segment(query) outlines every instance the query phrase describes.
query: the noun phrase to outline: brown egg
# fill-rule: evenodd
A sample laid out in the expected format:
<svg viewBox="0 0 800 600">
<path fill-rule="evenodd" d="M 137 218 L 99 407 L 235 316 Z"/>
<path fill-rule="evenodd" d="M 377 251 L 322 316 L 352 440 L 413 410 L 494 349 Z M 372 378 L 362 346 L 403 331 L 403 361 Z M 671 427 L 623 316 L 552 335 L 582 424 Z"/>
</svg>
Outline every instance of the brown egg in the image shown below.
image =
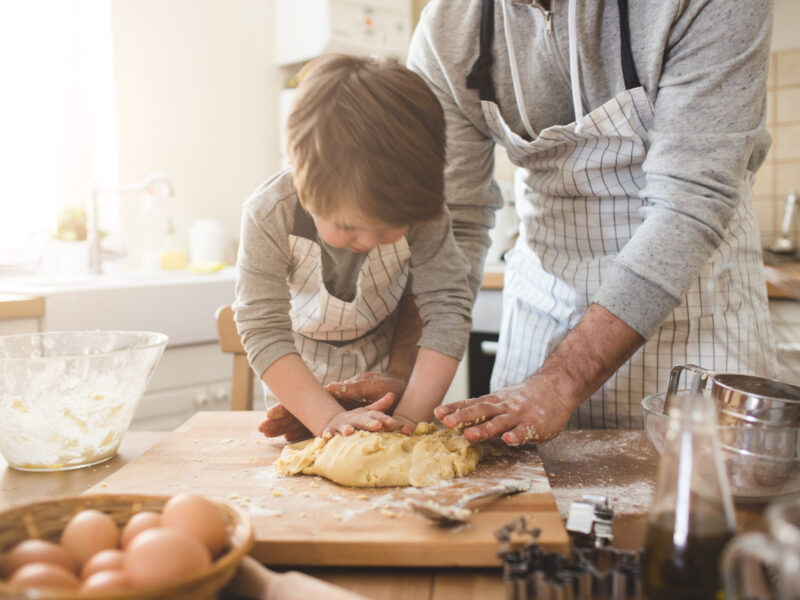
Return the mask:
<svg viewBox="0 0 800 600">
<path fill-rule="evenodd" d="M 74 573 L 78 572 L 78 562 L 70 553 L 61 546 L 52 542 L 36 539 L 28 539 L 17 544 L 5 555 L 0 566 L 0 572 L 3 578 L 9 578 L 13 573 L 26 564 L 35 563 L 46 563 L 58 565 Z"/>
<path fill-rule="evenodd" d="M 161 517 L 160 513 L 149 511 L 142 511 L 133 515 L 122 529 L 121 540 L 121 546 L 124 550 L 133 538 L 139 533 L 147 529 L 160 526 L 161 524 Z"/>
<path fill-rule="evenodd" d="M 85 580 L 96 572 L 111 570 L 119 570 L 123 569 L 124 559 L 124 555 L 122 551 L 117 549 L 107 549 L 94 554 L 83 566 L 81 570 L 81 578 Z"/>
<path fill-rule="evenodd" d="M 74 516 L 65 527 L 61 536 L 61 545 L 75 557 L 82 566 L 90 557 L 102 550 L 118 548 L 120 534 L 119 529 L 114 520 L 108 515 L 97 510 L 83 510 Z"/>
<path fill-rule="evenodd" d="M 190 493 L 181 493 L 170 498 L 164 506 L 161 517 L 162 525 L 168 527 L 173 527 L 187 532 L 204 542 L 208 547 L 213 557 L 219 556 L 225 544 L 226 532 L 225 523 L 221 512 L 213 503 L 199 495 Z"/>
<path fill-rule="evenodd" d="M 129 590 L 132 586 L 130 579 L 126 572 L 122 570 L 103 570 L 95 573 L 86 579 L 80 587 L 80 592 L 112 592 Z"/>
<path fill-rule="evenodd" d="M 134 585 L 152 585 L 170 581 L 184 575 L 202 570 L 212 564 L 209 549 L 198 539 L 184 531 L 169 527 L 160 527 L 146 530 L 135 537 L 126 550 L 124 560 L 125 569 Z"/>
<path fill-rule="evenodd" d="M 10 581 L 11 584 L 21 588 L 56 588 L 68 590 L 76 590 L 81 583 L 75 574 L 58 565 L 45 563 L 30 563 L 17 570 Z"/>
</svg>

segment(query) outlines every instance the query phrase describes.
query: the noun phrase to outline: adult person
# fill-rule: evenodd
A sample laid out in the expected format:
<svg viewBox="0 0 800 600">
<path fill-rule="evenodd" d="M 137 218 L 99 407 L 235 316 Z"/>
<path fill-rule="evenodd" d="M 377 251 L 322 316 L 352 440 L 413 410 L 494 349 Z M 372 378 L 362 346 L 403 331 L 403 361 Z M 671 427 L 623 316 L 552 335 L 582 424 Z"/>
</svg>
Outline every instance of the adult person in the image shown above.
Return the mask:
<svg viewBox="0 0 800 600">
<path fill-rule="evenodd" d="M 636 424 L 641 397 L 665 387 L 668 370 L 676 363 L 696 362 L 710 369 L 769 373 L 773 360 L 758 229 L 751 201 L 752 176 L 765 158 L 770 138 L 765 128 L 766 88 L 772 9 L 769 1 L 733 0 L 606 1 L 584 0 L 526 2 L 487 0 L 469 3 L 437 1 L 427 8 L 411 47 L 409 63 L 436 90 L 448 116 L 448 166 L 446 190 L 461 246 L 472 262 L 475 286 L 485 246 L 486 206 L 500 206 L 492 177 L 491 151 L 495 142 L 504 146 L 512 162 L 523 169 L 517 182 L 517 211 L 522 221 L 519 239 L 508 261 L 499 349 L 490 396 L 439 408 L 437 414 L 448 427 L 486 421 L 465 431 L 473 440 L 498 435 L 511 444 L 551 438 L 571 421 L 577 427 L 628 427 Z"/>
<path fill-rule="evenodd" d="M 765 294 L 759 235 L 751 199 L 752 176 L 763 161 L 771 141 L 765 127 L 766 87 L 772 12 L 770 0 L 672 0 L 627 2 L 623 0 L 476 0 L 468 2 L 436 0 L 425 8 L 410 48 L 408 65 L 428 81 L 446 110 L 448 143 L 445 191 L 457 241 L 472 265 L 471 284 L 477 291 L 495 210 L 501 206 L 501 195 L 493 177 L 493 146 L 500 143 L 518 168 L 514 191 L 521 232 L 507 263 L 499 349 L 489 395 L 440 407 L 435 413 L 449 427 L 463 427 L 472 441 L 499 436 L 510 445 L 550 439 L 566 427 L 630 427 L 639 425 L 641 397 L 664 388 L 671 366 L 689 361 L 716 370 L 770 374 L 774 358 Z M 357 381 L 344 386 L 344 396 L 363 392 Z M 369 374 L 364 381 L 380 390 L 381 377 Z"/>
</svg>

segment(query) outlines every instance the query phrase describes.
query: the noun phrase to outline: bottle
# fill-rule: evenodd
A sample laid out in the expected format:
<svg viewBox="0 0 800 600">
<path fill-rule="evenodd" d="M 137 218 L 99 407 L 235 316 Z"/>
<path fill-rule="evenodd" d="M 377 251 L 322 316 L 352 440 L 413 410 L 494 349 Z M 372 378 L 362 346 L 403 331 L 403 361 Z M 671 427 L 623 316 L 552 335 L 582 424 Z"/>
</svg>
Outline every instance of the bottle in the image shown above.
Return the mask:
<svg viewBox="0 0 800 600">
<path fill-rule="evenodd" d="M 167 220 L 167 230 L 163 249 L 161 253 L 161 268 L 164 270 L 178 270 L 186 268 L 187 264 L 186 254 L 179 242 L 177 238 L 177 234 L 173 219 L 170 216 Z"/>
<path fill-rule="evenodd" d="M 671 403 L 667 435 L 659 466 L 658 481 L 653 505 L 648 516 L 642 570 L 644 599 L 651 600 L 724 600 L 719 563 L 724 546 L 735 535 L 735 519 L 732 500 L 717 432 L 716 406 L 710 395 L 702 393 L 707 375 L 696 375 L 690 391 Z"/>
</svg>

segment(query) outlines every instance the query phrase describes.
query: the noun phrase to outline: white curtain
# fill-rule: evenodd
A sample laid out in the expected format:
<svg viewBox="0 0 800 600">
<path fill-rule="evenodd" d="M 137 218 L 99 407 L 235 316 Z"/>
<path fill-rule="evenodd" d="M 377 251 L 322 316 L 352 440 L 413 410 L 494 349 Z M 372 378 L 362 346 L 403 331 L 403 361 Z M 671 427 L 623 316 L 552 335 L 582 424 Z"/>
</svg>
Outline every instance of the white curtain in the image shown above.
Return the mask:
<svg viewBox="0 0 800 600">
<path fill-rule="evenodd" d="M 44 240 L 54 233 L 57 209 L 71 205 L 84 205 L 91 181 L 118 182 L 118 168 L 114 93 L 111 0 L 0 0 L 0 273 L 11 270 L 35 256 Z M 100 226 L 107 231 L 119 231 L 119 208 L 106 200 Z"/>
</svg>

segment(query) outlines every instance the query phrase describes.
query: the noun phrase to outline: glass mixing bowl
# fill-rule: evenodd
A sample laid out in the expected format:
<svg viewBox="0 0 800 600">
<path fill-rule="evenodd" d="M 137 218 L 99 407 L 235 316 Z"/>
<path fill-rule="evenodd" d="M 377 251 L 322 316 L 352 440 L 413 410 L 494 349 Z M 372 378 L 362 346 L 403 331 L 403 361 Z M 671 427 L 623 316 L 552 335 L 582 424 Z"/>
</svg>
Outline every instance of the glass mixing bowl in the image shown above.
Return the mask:
<svg viewBox="0 0 800 600">
<path fill-rule="evenodd" d="M 0 452 L 10 466 L 21 470 L 38 471 L 67 470 L 96 464 L 114 456 L 135 412 L 168 340 L 166 334 L 138 331 L 67 331 L 0 336 Z"/>
<path fill-rule="evenodd" d="M 778 426 L 763 421 L 755 422 L 742 419 L 735 425 L 718 425 L 717 429 L 726 464 L 732 494 L 738 502 L 764 502 L 800 492 L 800 427 Z M 664 393 L 646 396 L 642 401 L 644 427 L 648 437 L 658 453 L 662 454 L 670 417 L 664 413 Z"/>
</svg>

